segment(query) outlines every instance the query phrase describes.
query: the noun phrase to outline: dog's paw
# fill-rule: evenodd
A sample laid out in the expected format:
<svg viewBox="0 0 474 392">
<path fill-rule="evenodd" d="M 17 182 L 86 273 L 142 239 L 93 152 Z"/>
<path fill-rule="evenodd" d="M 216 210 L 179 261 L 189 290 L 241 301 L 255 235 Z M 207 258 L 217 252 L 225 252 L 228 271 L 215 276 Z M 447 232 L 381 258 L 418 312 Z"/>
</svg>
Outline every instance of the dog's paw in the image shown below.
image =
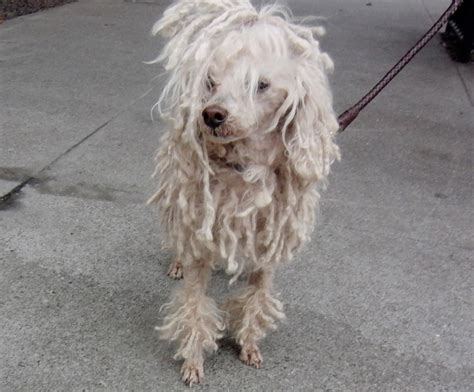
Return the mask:
<svg viewBox="0 0 474 392">
<path fill-rule="evenodd" d="M 178 280 L 183 278 L 183 268 L 182 263 L 178 260 L 174 260 L 171 264 L 168 270 L 167 275 L 169 277 L 175 280 Z"/>
<path fill-rule="evenodd" d="M 203 381 L 204 373 L 203 369 L 203 365 L 197 362 L 185 360 L 182 366 L 181 371 L 182 379 L 185 384 L 190 387 L 194 384 L 199 384 Z"/>
<path fill-rule="evenodd" d="M 257 345 L 253 344 L 244 344 L 241 349 L 240 355 L 239 357 L 241 361 L 247 365 L 252 366 L 256 368 L 260 368 L 263 361 L 263 358 Z"/>
</svg>

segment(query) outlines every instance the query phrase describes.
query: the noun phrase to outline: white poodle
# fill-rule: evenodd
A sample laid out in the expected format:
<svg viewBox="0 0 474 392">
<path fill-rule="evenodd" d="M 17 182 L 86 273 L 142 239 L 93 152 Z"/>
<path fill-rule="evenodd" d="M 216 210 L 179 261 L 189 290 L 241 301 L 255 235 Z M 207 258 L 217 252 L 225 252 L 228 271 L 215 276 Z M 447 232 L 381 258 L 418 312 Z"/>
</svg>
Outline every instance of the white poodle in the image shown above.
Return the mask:
<svg viewBox="0 0 474 392">
<path fill-rule="evenodd" d="M 240 360 L 259 368 L 263 360 L 257 342 L 284 317 L 281 304 L 272 294 L 272 275 L 276 266 L 287 259 L 310 237 L 319 197 L 315 184 L 326 179 L 333 161 L 339 158 L 339 150 L 333 139 L 338 127 L 327 77 L 333 65 L 328 55 L 320 51 L 315 35 L 322 34 L 322 30 L 292 23 L 288 12 L 277 6 L 267 6 L 258 11 L 246 0 L 181 0 L 175 2 L 153 28 L 153 33 L 170 39 L 162 53 L 154 62 L 163 62 L 169 74 L 169 80 L 157 105 L 161 115 L 169 124 L 160 144 L 155 175 L 160 186 L 150 202 L 158 204 L 168 244 L 175 252 L 178 261 L 171 266 L 170 273 L 178 278 L 184 272 L 184 280 L 165 309 L 167 313 L 160 331 L 164 339 L 179 342 L 175 358 L 183 358 L 182 374 L 184 382 L 190 385 L 202 381 L 204 353 L 218 349 L 216 342 L 227 329 L 241 347 Z M 248 285 L 243 291 L 220 306 L 205 291 L 212 271 L 222 265 L 233 281 L 244 272 L 248 277 Z"/>
</svg>

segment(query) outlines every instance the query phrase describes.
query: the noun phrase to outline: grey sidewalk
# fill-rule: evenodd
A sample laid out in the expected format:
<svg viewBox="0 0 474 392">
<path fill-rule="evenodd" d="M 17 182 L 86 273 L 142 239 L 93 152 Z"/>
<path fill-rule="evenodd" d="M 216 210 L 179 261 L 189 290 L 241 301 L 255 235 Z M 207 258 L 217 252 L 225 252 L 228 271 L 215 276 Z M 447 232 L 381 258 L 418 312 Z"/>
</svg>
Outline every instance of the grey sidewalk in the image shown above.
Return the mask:
<svg viewBox="0 0 474 392">
<path fill-rule="evenodd" d="M 160 229 L 153 211 L 143 203 L 152 192 L 153 153 L 158 144 L 159 124 L 151 122 L 149 110 L 160 93 L 159 68 L 142 64 L 157 54 L 162 43 L 147 36 L 151 25 L 159 17 L 168 1 L 83 1 L 0 23 L 0 197 L 27 181 L 19 193 L 0 205 L 0 391 L 105 390 L 165 391 L 186 389 L 179 382 L 179 364 L 172 360 L 173 349 L 159 341 L 154 328 L 160 321 L 159 309 L 175 284 L 164 276 L 171 256 L 160 248 Z M 195 390 L 408 391 L 469 391 L 474 384 L 473 257 L 473 192 L 474 66 L 453 64 L 435 39 L 339 139 L 344 159 L 334 167 L 328 191 L 323 194 L 319 223 L 311 244 L 279 274 L 277 283 L 289 320 L 267 338 L 262 346 L 265 363 L 260 371 L 241 365 L 232 346 L 225 342 L 221 350 L 207 361 L 205 384 Z M 335 59 L 336 71 L 332 79 L 336 106 L 340 112 L 360 97 L 423 33 L 448 4 L 447 0 L 372 1 L 346 0 L 290 1 L 295 15 L 323 14 L 328 33 L 321 44 Z M 215 295 L 223 297 L 228 289 L 225 275 L 217 272 Z"/>
</svg>

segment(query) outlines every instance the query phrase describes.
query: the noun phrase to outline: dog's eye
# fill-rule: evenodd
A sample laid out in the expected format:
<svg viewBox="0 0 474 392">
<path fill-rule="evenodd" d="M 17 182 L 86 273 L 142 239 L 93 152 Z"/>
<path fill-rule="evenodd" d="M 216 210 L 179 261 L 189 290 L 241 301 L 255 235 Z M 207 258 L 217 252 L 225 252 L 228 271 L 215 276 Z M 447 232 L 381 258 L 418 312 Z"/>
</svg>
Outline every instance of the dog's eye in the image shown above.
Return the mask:
<svg viewBox="0 0 474 392">
<path fill-rule="evenodd" d="M 209 91 L 211 91 L 215 88 L 216 84 L 214 80 L 211 76 L 208 76 L 206 84 Z"/>
<path fill-rule="evenodd" d="M 258 83 L 258 87 L 257 89 L 258 93 L 261 93 L 268 89 L 270 85 L 269 82 L 262 80 L 261 79 Z"/>
</svg>

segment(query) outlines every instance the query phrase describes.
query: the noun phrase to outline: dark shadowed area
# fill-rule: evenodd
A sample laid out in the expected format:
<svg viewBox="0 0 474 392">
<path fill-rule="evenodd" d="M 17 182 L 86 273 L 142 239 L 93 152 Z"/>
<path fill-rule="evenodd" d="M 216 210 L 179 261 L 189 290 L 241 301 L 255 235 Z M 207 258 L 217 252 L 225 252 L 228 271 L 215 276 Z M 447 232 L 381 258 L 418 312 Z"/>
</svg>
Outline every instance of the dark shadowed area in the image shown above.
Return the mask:
<svg viewBox="0 0 474 392">
<path fill-rule="evenodd" d="M 23 15 L 29 14 L 45 9 L 73 2 L 78 0 L 0 0 L 0 23 L 2 19 L 3 20 Z"/>
</svg>

